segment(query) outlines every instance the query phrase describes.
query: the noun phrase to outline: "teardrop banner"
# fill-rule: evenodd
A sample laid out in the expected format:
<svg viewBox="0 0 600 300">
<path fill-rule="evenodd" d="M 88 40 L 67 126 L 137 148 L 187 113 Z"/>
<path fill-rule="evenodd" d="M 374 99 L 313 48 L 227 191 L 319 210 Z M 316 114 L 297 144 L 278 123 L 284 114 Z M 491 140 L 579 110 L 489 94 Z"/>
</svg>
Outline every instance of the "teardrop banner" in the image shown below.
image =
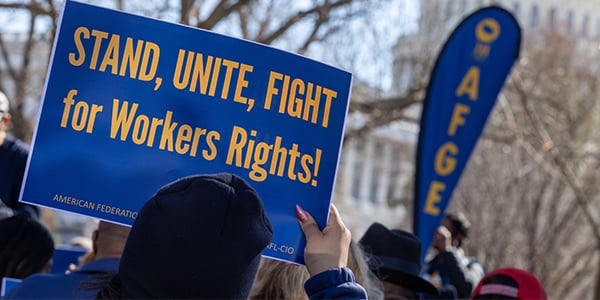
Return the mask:
<svg viewBox="0 0 600 300">
<path fill-rule="evenodd" d="M 444 216 L 444 212 L 450 201 L 455 187 L 483 128 L 508 75 L 519 54 L 521 35 L 521 31 L 518 23 L 511 13 L 498 6 L 490 6 L 478 10 L 468 16 L 460 23 L 447 40 L 438 57 L 432 72 L 422 112 L 419 137 L 417 146 L 413 230 L 422 243 L 422 258 L 424 258 L 431 243 L 433 235 Z"/>
</svg>

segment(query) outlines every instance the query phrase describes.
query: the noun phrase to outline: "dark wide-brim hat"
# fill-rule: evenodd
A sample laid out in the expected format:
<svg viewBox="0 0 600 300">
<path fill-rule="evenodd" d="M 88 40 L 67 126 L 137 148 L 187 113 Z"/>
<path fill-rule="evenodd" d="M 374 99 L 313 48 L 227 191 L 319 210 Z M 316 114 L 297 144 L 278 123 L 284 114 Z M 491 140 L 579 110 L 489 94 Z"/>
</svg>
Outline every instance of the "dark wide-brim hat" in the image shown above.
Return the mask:
<svg viewBox="0 0 600 300">
<path fill-rule="evenodd" d="M 380 280 L 386 281 L 397 284 L 416 292 L 422 292 L 432 294 L 438 294 L 437 289 L 428 281 L 420 277 L 421 265 L 421 244 L 417 237 L 413 234 L 402 230 L 396 229 L 391 230 L 379 223 L 373 223 L 368 229 L 359 242 L 363 247 L 366 253 L 372 255 L 369 265 L 371 270 L 377 275 Z"/>
</svg>

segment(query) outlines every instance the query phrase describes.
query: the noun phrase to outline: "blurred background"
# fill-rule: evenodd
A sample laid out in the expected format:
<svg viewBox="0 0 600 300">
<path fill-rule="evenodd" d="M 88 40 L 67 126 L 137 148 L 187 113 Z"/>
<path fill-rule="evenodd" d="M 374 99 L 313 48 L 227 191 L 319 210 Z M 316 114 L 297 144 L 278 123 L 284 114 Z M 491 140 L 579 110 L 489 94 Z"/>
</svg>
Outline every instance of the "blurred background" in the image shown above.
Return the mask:
<svg viewBox="0 0 600 300">
<path fill-rule="evenodd" d="M 270 0 L 89 0 L 84 2 L 188 25 L 255 41 L 300 54 L 352 72 L 354 76 L 352 95 L 333 201 L 338 207 L 357 240 L 374 220 L 391 227 L 411 230 L 415 155 L 421 107 L 431 69 L 443 43 L 460 20 L 481 6 L 500 5 L 513 13 L 522 27 L 521 54 L 508 78 L 453 196 L 448 212 L 463 212 L 473 226 L 464 246 L 467 253 L 476 256 L 488 271 L 505 265 L 528 269 L 539 277 L 552 299 L 600 299 L 600 236 L 599 197 L 600 121 L 598 91 L 600 80 L 600 0 L 377 0 L 308 0 L 296 1 Z M 12 134 L 30 144 L 62 1 L 50 0 L 0 0 L 0 87 L 11 100 Z M 57 244 L 66 243 L 76 236 L 91 236 L 97 220 L 44 208 L 40 219 L 51 229 Z"/>
</svg>

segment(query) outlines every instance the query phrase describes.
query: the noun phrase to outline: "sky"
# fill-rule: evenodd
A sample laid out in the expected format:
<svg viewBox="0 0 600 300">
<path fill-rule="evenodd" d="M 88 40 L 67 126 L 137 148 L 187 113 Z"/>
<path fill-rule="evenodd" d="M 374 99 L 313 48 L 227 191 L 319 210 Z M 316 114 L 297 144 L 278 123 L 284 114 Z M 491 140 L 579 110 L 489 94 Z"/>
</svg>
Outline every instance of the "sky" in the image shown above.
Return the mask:
<svg viewBox="0 0 600 300">
<path fill-rule="evenodd" d="M 417 26 L 419 0 L 390 0 L 382 2 L 382 8 L 374 13 L 377 17 L 375 19 L 378 30 L 388 33 L 384 39 L 377 37 L 370 37 L 371 41 L 364 41 L 363 45 L 372 45 L 376 44 L 384 49 L 391 49 L 391 48 L 400 35 L 415 31 Z M 355 73 L 355 77 L 360 80 L 370 83 L 373 87 L 377 87 L 383 90 L 390 90 L 392 81 L 392 72 L 390 63 L 393 59 L 391 53 L 385 54 L 383 58 L 379 53 L 374 58 L 371 50 L 366 46 L 358 51 L 358 56 L 357 68 L 361 74 Z M 16 9 L 12 10 L 0 10 L 0 33 L 17 32 L 25 32 L 28 28 L 28 15 L 21 10 Z M 110 7 L 114 1 L 110 0 L 91 0 L 87 1 L 83 0 L 85 2 L 102 6 Z M 49 25 L 49 18 L 39 18 L 36 21 L 36 27 L 41 31 Z M 328 60 L 323 56 L 319 59 Z M 0 2 L 4 2 L 8 0 L 0 0 Z"/>
<path fill-rule="evenodd" d="M 418 0 L 391 0 L 387 6 L 390 10 L 381 11 L 382 18 L 379 19 L 382 23 L 390 20 L 407 19 L 415 21 L 414 26 L 416 26 L 416 19 L 418 16 Z M 1 28 L 0 32 L 23 32 L 28 26 L 27 14 L 17 9 L 11 11 L 4 9 L 0 11 L 0 22 Z M 88 3 L 97 4 L 103 6 L 103 2 L 110 3 L 110 1 L 91 1 L 79 0 Z M 41 22 L 37 25 L 40 29 L 49 24 Z M 8 1 L 6 0 L 0 0 L 0 3 Z M 413 30 L 412 26 L 409 30 Z M 385 26 L 387 24 L 381 24 Z"/>
</svg>

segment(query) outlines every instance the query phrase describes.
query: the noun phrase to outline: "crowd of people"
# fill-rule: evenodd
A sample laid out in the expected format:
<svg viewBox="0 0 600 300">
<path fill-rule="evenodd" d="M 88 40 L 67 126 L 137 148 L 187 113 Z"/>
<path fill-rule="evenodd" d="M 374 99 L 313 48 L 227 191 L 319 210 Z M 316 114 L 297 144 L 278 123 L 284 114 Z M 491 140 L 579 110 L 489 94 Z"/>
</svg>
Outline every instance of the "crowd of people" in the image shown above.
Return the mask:
<svg viewBox="0 0 600 300">
<path fill-rule="evenodd" d="M 179 179 L 162 187 L 142 207 L 131 228 L 102 221 L 92 235 L 92 249 L 78 268 L 72 272 L 48 274 L 55 246 L 51 234 L 38 220 L 38 210 L 35 206 L 18 203 L 18 195 L 27 157 L 27 147 L 6 132 L 10 122 L 9 102 L 0 92 L 0 278 L 22 279 L 2 299 L 35 299 L 46 298 L 77 299 L 166 298 L 265 299 L 547 299 L 545 289 L 534 275 L 524 270 L 509 267 L 488 271 L 474 258 L 466 256 L 462 247 L 463 240 L 468 237 L 470 223 L 460 214 L 447 214 L 435 234 L 428 257 L 421 258 L 421 242 L 414 234 L 400 229 L 391 229 L 375 221 L 359 239 L 353 239 L 335 206 L 331 204 L 327 225 L 321 230 L 309 212 L 299 206 L 295 207 L 299 225 L 306 238 L 303 266 L 261 257 L 262 252 L 272 239 L 273 231 L 259 194 L 243 179 L 231 173 L 201 174 Z"/>
</svg>

